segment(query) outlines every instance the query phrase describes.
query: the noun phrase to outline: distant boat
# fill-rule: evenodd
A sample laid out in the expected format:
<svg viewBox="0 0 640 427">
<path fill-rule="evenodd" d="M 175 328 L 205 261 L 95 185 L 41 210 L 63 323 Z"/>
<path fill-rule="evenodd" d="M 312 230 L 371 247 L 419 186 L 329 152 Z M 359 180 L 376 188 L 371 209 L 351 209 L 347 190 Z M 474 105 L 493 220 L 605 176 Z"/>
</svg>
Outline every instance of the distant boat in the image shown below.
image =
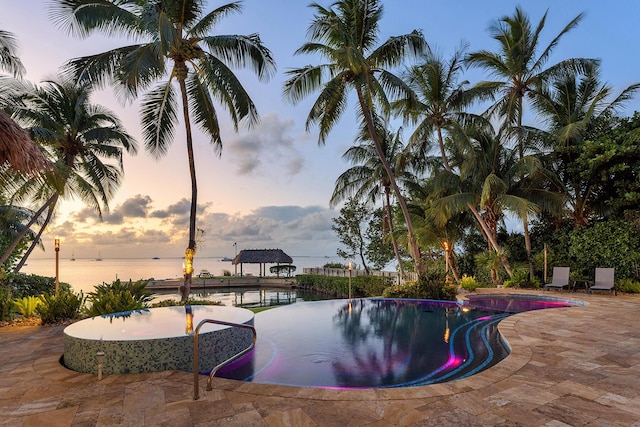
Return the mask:
<svg viewBox="0 0 640 427">
<path fill-rule="evenodd" d="M 232 259 L 228 257 L 224 257 L 220 260 L 222 261 L 226 261 L 228 262 L 232 261 Z"/>
<path fill-rule="evenodd" d="M 70 259 L 70 261 L 74 261 L 76 260 L 74 254 L 73 250 L 72 252 L 72 255 Z"/>
<path fill-rule="evenodd" d="M 151 258 L 154 260 L 159 260 L 160 258 L 156 256 L 156 257 Z"/>
<path fill-rule="evenodd" d="M 96 259 L 96 261 L 102 261 L 102 256 L 101 258 L 100 250 L 98 256 Z"/>
</svg>

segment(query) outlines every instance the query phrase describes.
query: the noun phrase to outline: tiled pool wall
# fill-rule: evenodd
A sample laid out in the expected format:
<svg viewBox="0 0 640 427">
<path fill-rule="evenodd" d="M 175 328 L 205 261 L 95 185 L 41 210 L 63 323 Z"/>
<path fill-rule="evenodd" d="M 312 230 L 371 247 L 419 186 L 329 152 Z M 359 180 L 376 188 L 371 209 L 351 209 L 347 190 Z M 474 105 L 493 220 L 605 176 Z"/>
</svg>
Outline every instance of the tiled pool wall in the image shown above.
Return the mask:
<svg viewBox="0 0 640 427">
<path fill-rule="evenodd" d="M 179 370 L 193 372 L 193 349 L 194 339 L 193 335 L 157 339 L 110 341 L 75 338 L 64 334 L 64 363 L 66 367 L 75 371 L 87 373 L 98 373 L 98 352 L 104 352 L 102 370 L 103 374 L 118 374 L 151 372 L 169 370 Z M 249 347 L 253 341 L 253 335 L 251 329 L 228 327 L 220 330 L 199 333 L 199 368 L 201 372 L 209 371 L 218 364 L 234 356 Z M 254 318 L 244 323 L 253 326 Z"/>
</svg>

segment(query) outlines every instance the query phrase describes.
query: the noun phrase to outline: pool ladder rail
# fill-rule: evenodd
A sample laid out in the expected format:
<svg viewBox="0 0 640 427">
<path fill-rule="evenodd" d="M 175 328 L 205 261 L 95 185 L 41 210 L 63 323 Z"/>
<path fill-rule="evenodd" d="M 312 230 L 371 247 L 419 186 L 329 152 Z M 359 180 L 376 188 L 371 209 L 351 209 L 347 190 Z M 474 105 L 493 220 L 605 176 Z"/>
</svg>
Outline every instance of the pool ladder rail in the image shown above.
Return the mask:
<svg viewBox="0 0 640 427">
<path fill-rule="evenodd" d="M 212 391 L 212 379 L 220 368 L 234 361 L 248 353 L 255 347 L 257 336 L 256 330 L 254 326 L 211 319 L 203 319 L 197 326 L 194 333 L 194 353 L 193 362 L 194 384 L 194 391 L 193 400 L 199 400 L 199 359 L 198 355 L 199 351 L 199 332 L 202 326 L 206 323 L 211 323 L 234 327 L 238 327 L 251 330 L 253 335 L 252 343 L 249 347 L 237 354 L 215 366 L 210 373 L 208 378 L 206 391 Z"/>
</svg>

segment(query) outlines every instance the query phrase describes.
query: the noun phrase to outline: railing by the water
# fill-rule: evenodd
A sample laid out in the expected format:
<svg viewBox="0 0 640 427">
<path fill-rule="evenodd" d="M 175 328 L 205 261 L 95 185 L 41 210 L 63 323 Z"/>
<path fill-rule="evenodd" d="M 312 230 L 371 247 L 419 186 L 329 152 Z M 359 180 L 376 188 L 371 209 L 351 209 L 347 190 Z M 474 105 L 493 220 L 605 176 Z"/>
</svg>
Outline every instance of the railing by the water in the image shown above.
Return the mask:
<svg viewBox="0 0 640 427">
<path fill-rule="evenodd" d="M 199 335 L 199 331 L 205 323 L 210 323 L 243 328 L 252 330 L 253 336 L 253 340 L 251 345 L 246 349 L 232 357 L 224 361 L 213 368 L 209 375 L 207 383 L 207 391 L 212 391 L 212 378 L 219 369 L 228 364 L 236 360 L 246 354 L 254 348 L 256 343 L 257 335 L 255 328 L 251 325 L 242 324 L 210 319 L 203 319 L 196 328 L 194 334 L 194 356 L 193 361 L 194 383 L 194 393 L 193 400 L 199 400 L 199 346 L 198 341 Z"/>
<path fill-rule="evenodd" d="M 349 277 L 349 270 L 340 268 L 303 268 L 303 274 L 318 275 L 336 277 Z M 369 275 L 387 277 L 392 277 L 397 281 L 402 282 L 399 272 L 388 271 L 370 270 L 368 274 L 367 274 L 366 270 L 354 269 L 351 272 L 352 277 Z M 405 272 L 404 281 L 417 281 L 417 274 L 414 272 Z"/>
</svg>

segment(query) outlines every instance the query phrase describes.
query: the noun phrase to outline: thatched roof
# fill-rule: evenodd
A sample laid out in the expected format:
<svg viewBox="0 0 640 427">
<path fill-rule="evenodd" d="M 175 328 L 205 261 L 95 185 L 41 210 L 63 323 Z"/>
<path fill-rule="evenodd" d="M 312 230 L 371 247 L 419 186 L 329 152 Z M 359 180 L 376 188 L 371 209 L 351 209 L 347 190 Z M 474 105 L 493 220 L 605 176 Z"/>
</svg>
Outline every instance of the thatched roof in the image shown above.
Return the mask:
<svg viewBox="0 0 640 427">
<path fill-rule="evenodd" d="M 255 263 L 255 264 L 270 263 L 278 263 L 283 264 L 287 263 L 291 264 L 294 260 L 280 249 L 254 249 L 246 250 L 246 249 L 239 252 L 232 261 L 232 264 Z"/>
<path fill-rule="evenodd" d="M 48 163 L 44 155 L 37 145 L 31 140 L 27 132 L 18 125 L 7 113 L 0 109 L 0 165 L 7 162 L 12 169 L 25 172 L 34 172 L 45 168 Z"/>
</svg>

